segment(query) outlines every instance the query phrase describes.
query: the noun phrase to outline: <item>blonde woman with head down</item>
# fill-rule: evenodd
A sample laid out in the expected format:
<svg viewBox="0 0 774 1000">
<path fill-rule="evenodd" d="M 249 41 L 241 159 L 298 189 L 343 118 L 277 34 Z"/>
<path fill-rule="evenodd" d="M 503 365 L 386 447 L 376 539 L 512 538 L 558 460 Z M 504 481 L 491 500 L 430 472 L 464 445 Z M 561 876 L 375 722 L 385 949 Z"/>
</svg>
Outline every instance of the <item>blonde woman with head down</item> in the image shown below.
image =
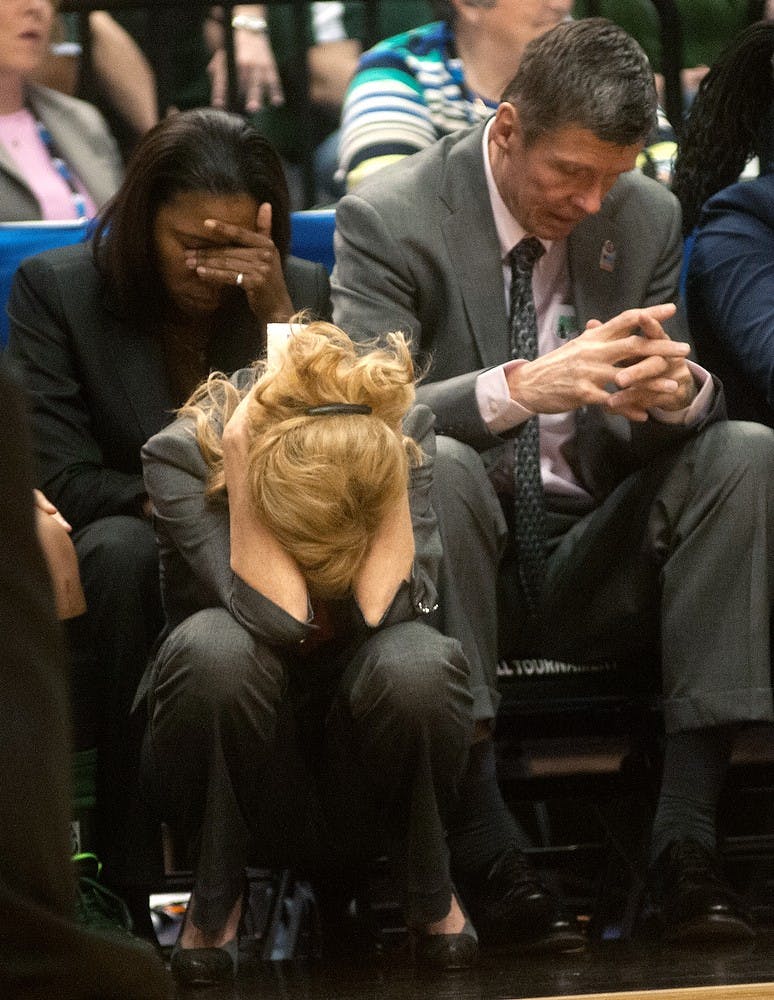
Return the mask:
<svg viewBox="0 0 774 1000">
<path fill-rule="evenodd" d="M 183 408 L 176 422 L 150 440 L 143 451 L 146 485 L 155 509 L 168 628 L 150 676 L 145 768 L 169 822 L 182 833 L 191 851 L 196 878 L 188 912 L 171 964 L 185 983 L 216 983 L 235 974 L 245 865 L 291 866 L 319 882 L 335 883 L 385 852 L 390 857 L 419 960 L 440 968 L 461 967 L 476 958 L 476 936 L 453 896 L 443 822 L 465 762 L 472 726 L 467 664 L 458 644 L 434 631 L 425 618 L 435 605 L 440 542 L 429 497 L 434 451 L 433 416 L 425 406 L 414 406 L 414 375 L 408 346 L 401 334 L 391 334 L 381 349 L 362 348 L 331 324 L 313 323 L 295 329 L 277 360 L 206 381 Z"/>
</svg>

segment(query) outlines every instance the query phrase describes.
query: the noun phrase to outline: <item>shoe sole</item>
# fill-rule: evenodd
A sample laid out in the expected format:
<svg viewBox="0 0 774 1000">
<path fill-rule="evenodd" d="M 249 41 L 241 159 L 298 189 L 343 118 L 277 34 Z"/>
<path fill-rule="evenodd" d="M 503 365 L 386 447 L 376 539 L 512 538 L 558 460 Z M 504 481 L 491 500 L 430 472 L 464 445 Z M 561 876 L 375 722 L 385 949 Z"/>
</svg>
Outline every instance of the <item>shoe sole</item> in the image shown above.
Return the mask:
<svg viewBox="0 0 774 1000">
<path fill-rule="evenodd" d="M 709 916 L 690 922 L 681 924 L 664 934 L 664 940 L 674 943 L 685 944 L 692 944 L 710 941 L 714 942 L 727 941 L 749 941 L 755 938 L 756 934 L 755 930 L 742 920 L 729 917 L 713 917 Z"/>
</svg>

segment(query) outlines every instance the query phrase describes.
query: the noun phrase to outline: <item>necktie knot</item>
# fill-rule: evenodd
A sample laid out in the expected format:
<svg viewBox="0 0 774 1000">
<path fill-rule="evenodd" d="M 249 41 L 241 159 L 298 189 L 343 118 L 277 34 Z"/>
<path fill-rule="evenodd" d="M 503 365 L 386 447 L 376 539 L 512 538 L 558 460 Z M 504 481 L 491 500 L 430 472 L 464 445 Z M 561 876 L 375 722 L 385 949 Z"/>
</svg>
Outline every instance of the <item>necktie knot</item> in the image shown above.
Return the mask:
<svg viewBox="0 0 774 1000">
<path fill-rule="evenodd" d="M 545 247 L 535 236 L 523 238 L 510 252 L 510 261 L 513 274 L 522 277 L 531 276 L 535 263 L 545 252 Z"/>
</svg>

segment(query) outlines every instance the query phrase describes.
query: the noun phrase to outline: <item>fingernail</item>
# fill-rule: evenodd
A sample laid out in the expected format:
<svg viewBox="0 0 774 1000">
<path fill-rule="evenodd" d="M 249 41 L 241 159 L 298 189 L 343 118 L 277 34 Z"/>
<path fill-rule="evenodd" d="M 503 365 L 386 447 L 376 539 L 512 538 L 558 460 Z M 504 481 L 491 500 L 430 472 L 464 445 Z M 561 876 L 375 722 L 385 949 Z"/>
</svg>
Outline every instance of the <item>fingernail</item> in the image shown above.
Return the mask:
<svg viewBox="0 0 774 1000">
<path fill-rule="evenodd" d="M 213 228 L 217 225 L 216 220 L 212 219 L 208 219 L 204 220 L 204 226 L 207 228 Z"/>
</svg>

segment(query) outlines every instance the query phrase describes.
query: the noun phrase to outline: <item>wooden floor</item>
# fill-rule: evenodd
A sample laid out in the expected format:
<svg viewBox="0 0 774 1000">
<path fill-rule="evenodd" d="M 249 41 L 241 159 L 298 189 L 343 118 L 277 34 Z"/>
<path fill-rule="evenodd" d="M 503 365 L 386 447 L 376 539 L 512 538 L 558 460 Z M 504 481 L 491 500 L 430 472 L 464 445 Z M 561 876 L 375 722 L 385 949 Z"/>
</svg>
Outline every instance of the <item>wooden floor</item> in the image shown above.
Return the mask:
<svg viewBox="0 0 774 1000">
<path fill-rule="evenodd" d="M 535 957 L 485 954 L 476 970 L 436 977 L 419 974 L 396 956 L 392 961 L 365 965 L 317 962 L 264 962 L 256 973 L 239 978 L 233 986 L 203 990 L 179 990 L 178 997 L 205 1000 L 527 1000 L 555 1000 L 559 997 L 614 1000 L 645 997 L 649 1000 L 774 1000 L 774 930 L 767 930 L 750 946 L 734 950 L 685 951 L 656 946 L 616 942 L 603 943 L 582 954 L 558 957 Z"/>
<path fill-rule="evenodd" d="M 737 998 L 737 1000 L 766 1000 L 774 995 L 774 982 L 752 985 L 716 986 L 643 991 L 630 991 L 610 993 L 580 994 L 575 1000 L 628 1000 L 634 1000 L 638 997 L 646 997 L 652 1000 L 698 1000 L 720 1000 L 720 998 Z M 558 996 L 543 1000 L 559 1000 Z"/>
</svg>

